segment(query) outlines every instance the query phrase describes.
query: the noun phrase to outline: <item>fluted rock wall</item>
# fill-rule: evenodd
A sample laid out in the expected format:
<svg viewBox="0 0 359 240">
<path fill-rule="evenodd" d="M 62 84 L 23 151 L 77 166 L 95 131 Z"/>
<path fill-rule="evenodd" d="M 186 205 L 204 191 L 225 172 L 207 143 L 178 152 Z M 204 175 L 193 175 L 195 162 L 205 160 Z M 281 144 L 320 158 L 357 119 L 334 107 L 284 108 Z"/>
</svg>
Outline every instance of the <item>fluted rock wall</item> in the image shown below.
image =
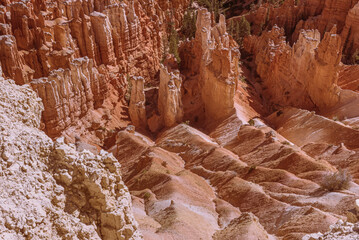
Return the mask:
<svg viewBox="0 0 359 240">
<path fill-rule="evenodd" d="M 23 71 L 22 67 L 24 63 L 24 59 L 20 57 L 17 47 L 15 37 L 11 35 L 3 35 L 1 36 L 0 37 L 0 60 L 2 68 L 5 75 L 13 79 L 14 79 L 17 84 L 23 84 L 29 82 L 29 77 L 26 73 L 26 70 Z M 32 73 L 31 71 L 30 74 Z"/>
<path fill-rule="evenodd" d="M 298 39 L 302 29 L 308 30 L 313 29 L 317 29 L 322 36 L 336 25 L 338 33 L 340 33 L 342 38 L 342 43 L 345 48 L 345 53 L 349 58 L 355 52 L 358 47 L 359 36 L 358 23 L 358 0 L 339 0 L 335 1 L 331 0 L 302 0 L 300 1 L 286 0 L 278 7 L 265 3 L 251 11 L 246 16 L 247 20 L 252 23 L 252 33 L 259 34 L 265 30 L 270 30 L 275 24 L 282 28 L 283 28 L 288 39 L 292 43 L 296 42 Z"/>
<path fill-rule="evenodd" d="M 183 65 L 188 76 L 195 76 L 203 104 L 204 114 L 207 120 L 218 120 L 227 117 L 234 112 L 234 96 L 237 89 L 237 82 L 239 78 L 239 62 L 240 54 L 237 43 L 230 37 L 226 31 L 226 25 L 224 16 L 220 15 L 219 23 L 215 23 L 210 13 L 205 9 L 199 9 L 197 17 L 197 30 L 194 40 L 185 43 L 181 49 L 181 53 L 183 61 Z M 191 91 L 196 92 L 194 86 Z"/>
<path fill-rule="evenodd" d="M 144 87 L 144 78 L 142 77 L 131 77 L 130 82 L 131 80 L 131 96 L 129 106 L 129 114 L 132 122 L 136 127 L 145 129 L 147 126 L 147 119 L 145 105 L 146 100 L 145 96 Z"/>
<path fill-rule="evenodd" d="M 163 41 L 168 21 L 174 17 L 174 21 L 178 27 L 184 11 L 189 4 L 189 0 L 167 1 L 148 1 L 129 0 L 120 2 L 112 0 L 102 1 L 94 0 L 58 1 L 29 0 L 25 1 L 2 1 L 0 11 L 0 61 L 6 78 L 12 78 L 19 84 L 30 83 L 39 93 L 45 104 L 43 116 L 45 128 L 51 137 L 59 136 L 64 129 L 74 124 L 91 109 L 98 109 L 109 95 L 121 96 L 125 91 L 119 88 L 125 75 L 142 76 L 147 81 L 153 81 L 160 67 L 160 62 L 163 52 Z M 79 64 L 75 62 L 82 62 L 86 56 L 91 63 Z M 173 12 L 172 17 L 167 14 L 168 10 Z"/>
<path fill-rule="evenodd" d="M 318 29 L 322 36 L 326 32 L 330 30 L 335 24 L 337 27 L 338 33 L 342 32 L 346 19 L 348 12 L 354 5 L 354 4 L 358 2 L 357 0 L 339 0 L 335 1 L 329 0 L 323 1 L 314 1 L 314 3 L 320 11 L 319 17 L 314 14 L 307 14 L 308 17 L 303 19 L 299 21 L 296 27 L 294 35 L 296 37 L 292 40 L 296 40 L 297 35 L 298 36 L 301 29 Z M 308 9 L 309 6 L 313 9 L 315 9 L 313 5 L 308 5 L 311 1 L 307 0 L 300 4 Z M 310 13 L 308 10 L 304 12 Z"/>
<path fill-rule="evenodd" d="M 98 156 L 87 151 L 77 152 L 74 145 L 66 145 L 61 138 L 55 143 L 43 132 L 38 129 L 43 108 L 41 101 L 29 87 L 15 85 L 14 80 L 5 80 L 0 76 L 0 167 L 1 171 L 0 178 L 0 239 L 142 239 L 137 229 L 137 224 L 132 214 L 131 198 L 128 191 L 121 178 L 119 163 L 112 155 L 103 151 Z"/>
<path fill-rule="evenodd" d="M 219 119 L 230 115 L 234 109 L 234 95 L 237 88 L 237 83 L 239 76 L 238 62 L 239 60 L 239 52 L 233 41 L 232 43 L 226 30 L 225 18 L 222 14 L 218 24 L 212 28 L 210 19 L 211 15 L 207 10 L 200 10 L 198 14 L 196 40 L 200 42 L 203 57 L 200 66 L 200 75 L 202 87 L 202 96 L 207 118 Z"/>
<path fill-rule="evenodd" d="M 184 114 L 184 111 L 182 101 L 183 92 L 182 91 L 183 76 L 178 69 L 178 65 L 173 55 L 167 55 L 167 58 L 161 66 L 159 74 L 159 81 L 160 79 L 159 87 L 147 88 L 146 90 L 147 94 L 146 101 L 147 101 L 145 110 L 147 116 L 146 119 L 147 121 L 145 125 L 151 132 L 155 133 L 164 128 L 169 128 L 173 126 L 182 122 Z M 150 91 L 156 93 L 151 96 Z"/>
<path fill-rule="evenodd" d="M 359 3 L 357 3 L 348 13 L 347 18 L 346 16 L 345 26 L 341 34 L 341 35 L 343 42 L 342 41 L 343 48 L 343 52 L 349 60 L 352 60 L 353 54 L 359 54 Z"/>
<path fill-rule="evenodd" d="M 160 84 L 159 88 L 158 109 L 160 114 L 162 118 L 162 121 L 165 127 L 171 127 L 177 123 L 182 123 L 183 113 L 182 96 L 181 92 L 182 84 L 182 78 L 178 70 L 171 71 L 168 67 L 161 66 L 160 73 Z"/>
<path fill-rule="evenodd" d="M 291 47 L 286 41 L 283 30 L 275 26 L 271 31 L 263 33 L 260 37 L 252 36 L 246 38 L 244 45 L 246 50 L 254 54 L 257 72 L 263 81 L 265 94 L 272 103 L 280 105 L 293 106 L 309 109 L 313 109 L 317 108 L 322 109 L 333 107 L 339 100 L 338 94 L 340 89 L 337 86 L 339 68 L 339 64 L 341 57 L 341 41 L 340 36 L 336 34 L 335 26 L 331 31 L 326 33 L 322 41 L 320 41 L 320 33 L 316 30 L 301 30 L 298 41 Z"/>
<path fill-rule="evenodd" d="M 100 106 L 107 94 L 107 87 L 104 76 L 100 74 L 94 66 L 93 60 L 86 58 L 73 59 L 68 69 L 53 70 L 47 78 L 34 79 L 30 84 L 33 88 L 43 100 L 44 102 L 45 109 L 51 109 L 51 111 L 44 111 L 42 119 L 46 127 L 46 131 L 50 136 L 54 136 L 73 123 L 77 117 L 78 119 L 85 115 L 90 109 L 93 109 L 96 104 Z"/>
</svg>

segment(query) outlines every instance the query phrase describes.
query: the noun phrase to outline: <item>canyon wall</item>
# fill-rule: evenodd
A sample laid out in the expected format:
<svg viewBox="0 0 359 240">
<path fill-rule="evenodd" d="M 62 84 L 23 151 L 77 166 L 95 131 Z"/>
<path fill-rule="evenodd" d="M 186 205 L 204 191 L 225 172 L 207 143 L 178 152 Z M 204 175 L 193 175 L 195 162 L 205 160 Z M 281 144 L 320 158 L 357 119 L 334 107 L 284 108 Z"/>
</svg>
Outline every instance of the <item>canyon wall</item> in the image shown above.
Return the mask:
<svg viewBox="0 0 359 240">
<path fill-rule="evenodd" d="M 95 0 L 59 1 L 28 0 L 26 1 L 3 1 L 0 10 L 0 61 L 6 78 L 13 78 L 17 84 L 30 83 L 43 100 L 45 107 L 43 114 L 44 130 L 52 137 L 58 137 L 66 128 L 77 124 L 82 117 L 89 114 L 92 110 L 101 108 L 104 102 L 113 102 L 106 105 L 105 109 L 112 105 L 109 110 L 116 119 L 121 118 L 117 106 L 124 94 L 126 85 L 124 80 L 126 75 L 141 76 L 147 81 L 154 81 L 160 68 L 160 62 L 163 52 L 163 44 L 166 33 L 167 23 L 173 16 L 175 25 L 179 26 L 184 11 L 190 2 L 186 0 L 176 1 L 142 1 L 132 0 L 119 2 L 114 0 L 102 1 Z"/>
<path fill-rule="evenodd" d="M 349 62 L 353 62 L 357 59 L 352 59 L 357 57 L 359 53 L 359 3 L 357 3 L 348 13 L 343 31 L 342 30 L 341 35 L 343 42 L 343 53 L 349 60 Z"/>
<path fill-rule="evenodd" d="M 186 73 L 187 79 L 184 83 L 184 87 L 186 91 L 184 98 L 189 99 L 191 103 L 186 105 L 185 116 L 190 110 L 195 109 L 191 114 L 191 117 L 202 118 L 201 114 L 204 115 L 204 119 L 208 122 L 214 121 L 225 118 L 232 114 L 235 110 L 234 105 L 234 97 L 237 89 L 239 77 L 239 62 L 240 54 L 237 43 L 231 38 L 227 32 L 225 18 L 222 14 L 219 19 L 219 23 L 215 22 L 212 15 L 205 9 L 199 9 L 196 23 L 197 29 L 194 40 L 185 42 L 180 48 L 183 70 Z M 200 105 L 191 107 L 187 105 L 194 105 L 196 104 Z"/>
<path fill-rule="evenodd" d="M 140 128 L 146 128 L 147 126 L 147 119 L 145 105 L 144 79 L 141 77 L 132 77 L 130 81 L 131 81 L 131 94 L 129 108 L 129 115 L 133 124 L 137 127 Z"/>
<path fill-rule="evenodd" d="M 215 120 L 227 117 L 234 111 L 234 97 L 237 87 L 237 82 L 239 78 L 239 70 L 238 63 L 240 56 L 236 43 L 231 39 L 226 31 L 226 26 L 225 19 L 223 15 L 220 16 L 219 23 L 212 27 L 211 14 L 204 9 L 198 11 L 197 24 L 197 29 L 195 41 L 199 48 L 201 59 L 199 64 L 200 68 L 200 73 L 199 73 L 201 93 L 205 111 L 206 118 Z"/>
<path fill-rule="evenodd" d="M 240 72 L 239 63 L 240 54 L 237 43 L 227 33 L 225 18 L 222 14 L 217 24 L 212 15 L 206 8 L 199 8 L 196 23 L 197 28 L 194 39 L 182 42 L 179 49 L 181 61 L 180 63 L 175 59 L 173 54 L 167 54 L 164 59 L 159 72 L 159 87 L 145 87 L 144 81 L 135 81 L 131 80 L 132 86 L 130 105 L 130 116 L 132 121 L 137 128 L 147 129 L 153 132 L 158 132 L 160 129 L 172 127 L 183 120 L 197 124 L 203 124 L 215 122 L 225 118 L 235 112 L 234 99 L 237 89 Z M 159 93 L 157 99 L 145 99 L 146 92 L 154 90 Z M 151 104 L 155 102 L 158 104 Z"/>
<path fill-rule="evenodd" d="M 246 18 L 252 25 L 252 33 L 257 35 L 266 30 L 271 30 L 275 24 L 276 25 L 284 29 L 287 39 L 292 43 L 296 42 L 298 39 L 302 29 L 308 30 L 317 29 L 322 36 L 336 25 L 338 33 L 342 36 L 342 44 L 344 48 L 344 58 L 349 60 L 358 48 L 358 24 L 357 24 L 359 16 L 358 7 L 358 0 L 341 0 L 337 1 L 327 0 L 302 0 L 300 1 L 286 0 L 278 6 L 271 4 L 265 3 L 255 6 L 252 10 L 245 14 Z M 233 17 L 233 19 L 238 19 L 238 17 Z"/>
<path fill-rule="evenodd" d="M 355 0 L 289 0 L 273 5 L 265 3 L 246 12 L 246 18 L 253 24 L 252 35 L 245 38 L 242 49 L 227 32 L 226 20 L 222 14 L 217 21 L 214 14 L 194 3 L 192 10 L 198 12 L 194 39 L 181 39 L 179 46 L 180 63 L 174 54 L 168 54 L 163 47 L 169 39 L 166 33 L 171 22 L 179 31 L 184 10 L 190 0 L 103 0 L 70 0 L 66 1 L 30 0 L 16 1 L 0 0 L 0 152 L 0 239 L 143 239 L 186 239 L 299 239 L 308 234 L 328 231 L 338 220 L 359 219 L 359 212 L 352 212 L 359 198 L 358 171 L 359 104 L 357 66 L 341 65 L 342 50 L 352 53 L 356 47 L 356 19 L 358 4 Z M 348 172 L 338 189 L 328 187 L 326 179 L 339 173 L 340 167 Z M 343 224 L 338 224 L 332 232 L 339 231 Z"/>
<path fill-rule="evenodd" d="M 250 36 L 244 41 L 244 46 L 247 51 L 253 54 L 257 72 L 263 81 L 263 90 L 266 97 L 274 104 L 292 106 L 308 109 L 326 109 L 334 106 L 338 103 L 340 90 L 337 85 L 339 68 L 339 64 L 341 57 L 341 40 L 340 36 L 336 34 L 337 30 L 335 26 L 331 31 L 326 33 L 321 42 L 320 37 L 320 33 L 316 30 L 302 30 L 296 43 L 291 47 L 286 41 L 284 34 L 284 30 L 274 25 L 273 30 L 263 33 L 260 37 L 254 36 Z"/>
</svg>

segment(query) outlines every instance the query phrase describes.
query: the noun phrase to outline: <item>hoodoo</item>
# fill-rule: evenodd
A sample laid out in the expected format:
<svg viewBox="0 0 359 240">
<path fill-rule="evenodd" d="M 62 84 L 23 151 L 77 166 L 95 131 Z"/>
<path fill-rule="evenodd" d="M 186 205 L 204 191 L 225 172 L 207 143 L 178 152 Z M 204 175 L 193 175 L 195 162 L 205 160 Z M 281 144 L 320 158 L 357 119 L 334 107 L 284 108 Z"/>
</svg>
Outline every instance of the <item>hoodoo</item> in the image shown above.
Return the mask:
<svg viewBox="0 0 359 240">
<path fill-rule="evenodd" d="M 245 0 L 104 0 L 0 0 L 0 239 L 91 239 L 118 240 L 196 239 L 234 240 L 340 240 L 359 239 L 359 0 L 353 0 Z"/>
</svg>

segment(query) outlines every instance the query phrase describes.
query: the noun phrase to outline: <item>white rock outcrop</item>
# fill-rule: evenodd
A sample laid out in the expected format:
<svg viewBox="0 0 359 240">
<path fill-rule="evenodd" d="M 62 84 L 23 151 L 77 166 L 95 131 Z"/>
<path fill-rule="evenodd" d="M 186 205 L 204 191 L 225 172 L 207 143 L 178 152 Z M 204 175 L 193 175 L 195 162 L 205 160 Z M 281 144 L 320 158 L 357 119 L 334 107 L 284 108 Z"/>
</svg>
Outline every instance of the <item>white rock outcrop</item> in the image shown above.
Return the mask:
<svg viewBox="0 0 359 240">
<path fill-rule="evenodd" d="M 358 223 L 354 224 L 349 222 L 344 222 L 340 220 L 335 224 L 331 226 L 330 227 L 330 231 L 327 232 L 323 234 L 319 232 L 319 233 L 310 234 L 306 235 L 301 239 L 303 240 L 354 240 L 359 239 L 359 227 Z"/>
<path fill-rule="evenodd" d="M 122 181 L 120 173 L 120 165 L 112 155 L 103 151 L 98 156 L 87 151 L 77 152 L 74 146 L 67 145 L 60 139 L 54 142 L 39 129 L 43 106 L 40 100 L 28 85 L 18 86 L 11 80 L 5 80 L 0 77 L 0 219 L 0 239 L 142 239 L 141 235 L 137 229 L 137 224 L 133 217 L 131 209 L 131 199 L 127 188 Z"/>
</svg>

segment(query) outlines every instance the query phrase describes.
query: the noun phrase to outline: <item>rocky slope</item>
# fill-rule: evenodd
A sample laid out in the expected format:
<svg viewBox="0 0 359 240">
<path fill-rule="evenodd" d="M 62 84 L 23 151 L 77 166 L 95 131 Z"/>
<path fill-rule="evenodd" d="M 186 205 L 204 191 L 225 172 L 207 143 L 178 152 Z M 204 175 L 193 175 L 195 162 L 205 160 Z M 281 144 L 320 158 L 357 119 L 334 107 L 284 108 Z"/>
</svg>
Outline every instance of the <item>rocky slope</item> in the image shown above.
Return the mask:
<svg viewBox="0 0 359 240">
<path fill-rule="evenodd" d="M 223 59 L 227 53 L 214 54 L 224 44 L 219 40 L 232 42 L 225 31 L 221 31 L 221 19 L 218 25 L 214 24 L 206 11 L 198 10 L 196 39 L 184 43 L 182 57 L 185 62 L 182 70 L 187 78 L 182 82 L 185 87 L 183 111 L 196 119 L 172 127 L 168 125 L 154 140 L 136 132 L 131 128 L 118 133 L 116 144 L 111 150 L 124 167 L 125 181 L 134 197 L 135 214 L 145 238 L 150 239 L 212 239 L 301 239 L 304 235 L 315 232 L 325 232 L 340 219 L 346 220 L 358 197 L 356 161 L 358 157 L 358 130 L 341 123 L 301 109 L 290 108 L 277 111 L 264 120 L 251 116 L 252 111 L 258 111 L 258 105 L 254 105 L 246 91 L 253 91 L 251 86 L 238 82 L 239 71 L 235 58 L 230 58 L 230 64 Z M 335 27 L 321 41 L 319 32 L 303 31 L 297 43 L 292 47 L 283 40 L 283 32 L 277 27 L 262 36 L 247 38 L 246 49 L 252 49 L 258 74 L 263 84 L 253 83 L 253 88 L 259 87 L 264 97 L 275 106 L 294 106 L 309 109 L 317 109 L 328 114 L 329 110 L 342 114 L 349 119 L 352 115 L 345 111 L 348 104 L 356 105 L 350 101 L 344 101 L 342 97 L 349 93 L 354 99 L 358 99 L 356 93 L 343 90 L 338 86 L 340 36 L 335 33 Z M 327 177 L 337 172 L 337 168 L 347 169 L 354 177 L 347 190 L 331 192 L 323 187 Z M 199 120 L 202 132 L 188 125 L 197 126 Z M 218 84 L 215 80 L 223 80 L 225 84 Z M 179 106 L 175 100 L 169 106 Z M 225 76 L 237 76 L 226 80 Z M 208 89 L 206 83 L 213 87 Z"/>
<path fill-rule="evenodd" d="M 112 155 L 103 151 L 97 156 L 87 151 L 77 152 L 74 145 L 66 145 L 61 138 L 54 142 L 43 132 L 38 129 L 43 108 L 41 101 L 28 86 L 18 86 L 11 80 L 4 80 L 1 76 L 0 81 L 0 119 L 1 127 L 0 132 L 1 146 L 0 165 L 1 169 L 0 218 L 0 239 L 7 239 L 141 239 L 141 233 L 137 230 L 138 226 L 133 216 L 130 196 L 128 190 L 122 181 L 120 171 L 120 165 Z"/>
<path fill-rule="evenodd" d="M 357 15 L 359 3 L 353 0 L 226 1 L 227 17 L 211 13 L 196 1 L 182 0 L 65 1 L 33 0 L 14 1 L 0 0 L 0 63 L 3 70 L 0 74 L 0 164 L 1 168 L 0 221 L 0 239 L 149 239 L 281 239 L 358 239 L 359 199 L 359 107 L 357 52 L 358 38 Z M 229 23 L 243 20 L 243 15 L 251 24 L 251 34 L 237 43 L 228 32 Z M 173 39 L 186 20 L 183 14 L 191 2 L 190 11 L 196 15 L 192 38 Z M 175 42 L 177 54 L 167 54 Z"/>
</svg>

